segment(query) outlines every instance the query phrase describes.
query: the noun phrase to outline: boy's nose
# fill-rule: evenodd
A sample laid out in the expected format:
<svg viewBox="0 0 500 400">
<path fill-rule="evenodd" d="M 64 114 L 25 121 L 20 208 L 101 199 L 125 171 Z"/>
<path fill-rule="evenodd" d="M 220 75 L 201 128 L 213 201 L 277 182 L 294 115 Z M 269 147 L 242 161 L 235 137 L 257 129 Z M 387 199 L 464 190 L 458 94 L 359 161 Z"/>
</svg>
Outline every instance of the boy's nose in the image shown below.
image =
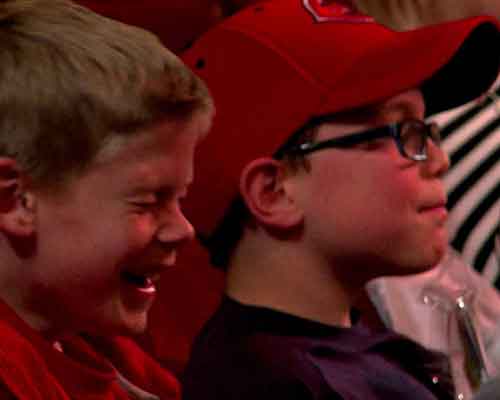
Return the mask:
<svg viewBox="0 0 500 400">
<path fill-rule="evenodd" d="M 450 160 L 448 155 L 439 145 L 435 143 L 430 139 L 428 139 L 427 146 L 427 159 L 425 162 L 425 168 L 431 176 L 441 176 L 449 169 L 450 165 Z"/>
<path fill-rule="evenodd" d="M 158 229 L 157 236 L 158 240 L 163 243 L 175 243 L 180 244 L 187 241 L 194 239 L 195 233 L 194 227 L 190 222 L 185 216 L 180 209 L 179 209 L 173 217 L 172 216 L 162 223 Z"/>
</svg>

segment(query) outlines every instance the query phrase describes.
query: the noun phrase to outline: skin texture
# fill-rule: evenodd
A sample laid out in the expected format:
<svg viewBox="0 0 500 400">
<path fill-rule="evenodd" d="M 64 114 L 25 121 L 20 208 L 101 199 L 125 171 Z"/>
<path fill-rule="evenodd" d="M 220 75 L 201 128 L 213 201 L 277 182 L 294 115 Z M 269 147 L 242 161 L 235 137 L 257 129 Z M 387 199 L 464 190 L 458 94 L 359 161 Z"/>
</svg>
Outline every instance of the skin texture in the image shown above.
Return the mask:
<svg viewBox="0 0 500 400">
<path fill-rule="evenodd" d="M 142 131 L 130 138 L 110 142 L 101 152 L 85 173 L 76 179 L 62 192 L 40 191 L 28 191 L 31 229 L 21 233 L 5 223 L 2 228 L 16 245 L 2 265 L 8 265 L 9 270 L 2 269 L 3 282 L 9 282 L 16 290 L 5 289 L 2 295 L 24 320 L 47 336 L 56 338 L 64 334 L 85 331 L 91 333 L 140 333 L 146 328 L 147 314 L 155 296 L 155 284 L 161 273 L 175 264 L 178 247 L 193 237 L 193 228 L 181 212 L 180 202 L 193 178 L 193 160 L 195 147 L 210 126 L 210 115 L 199 114 L 190 122 L 162 122 Z M 147 290 L 131 283 L 124 273 L 148 276 Z M 9 214 L 22 212 L 13 207 Z M 8 241 L 2 240 L 2 247 L 8 246 Z M 20 246 L 24 249 L 22 256 L 19 251 Z"/>
<path fill-rule="evenodd" d="M 252 161 L 242 173 L 240 190 L 256 222 L 248 226 L 235 252 L 229 269 L 227 290 L 229 295 L 244 303 L 265 306 L 328 324 L 349 326 L 349 311 L 368 279 L 384 275 L 404 275 L 428 270 L 438 262 L 444 253 L 447 243 L 445 226 L 446 214 L 446 194 L 440 177 L 449 168 L 449 160 L 442 150 L 429 141 L 427 162 L 417 162 L 403 158 L 389 137 L 346 149 L 328 149 L 307 155 L 308 167 L 292 171 L 284 164 L 268 157 Z M 409 90 L 368 109 L 338 116 L 334 122 L 322 125 L 315 140 L 323 140 L 407 119 L 422 119 L 426 110 L 419 90 Z"/>
<path fill-rule="evenodd" d="M 392 140 L 381 139 L 348 150 L 330 149 L 309 155 L 310 171 L 301 174 L 293 184 L 294 193 L 304 211 L 304 235 L 308 246 L 316 251 L 322 252 L 328 262 L 341 265 L 347 263 L 359 270 L 348 271 L 354 275 L 374 275 L 415 273 L 434 266 L 444 253 L 447 238 L 444 225 L 446 196 L 444 187 L 440 179 L 448 167 L 447 157 L 429 140 L 430 160 L 420 163 L 405 159 L 401 156 Z M 320 128 L 317 140 L 323 140 L 366 129 L 374 125 L 382 125 L 410 118 L 423 119 L 424 111 L 423 99 L 418 91 L 409 91 L 396 96 L 373 110 L 373 116 L 368 113 L 353 114 L 340 123 L 326 124 Z M 374 261 L 380 262 L 370 270 Z M 428 209 L 436 205 L 442 208 Z"/>
</svg>

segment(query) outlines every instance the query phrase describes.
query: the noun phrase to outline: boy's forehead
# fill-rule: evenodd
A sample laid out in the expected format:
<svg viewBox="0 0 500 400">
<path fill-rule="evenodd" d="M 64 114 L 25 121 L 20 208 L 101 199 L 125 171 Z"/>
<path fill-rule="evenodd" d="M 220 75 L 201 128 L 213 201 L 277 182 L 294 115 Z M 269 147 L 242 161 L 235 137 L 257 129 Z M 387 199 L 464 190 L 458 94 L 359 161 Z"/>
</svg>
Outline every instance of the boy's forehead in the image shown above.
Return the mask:
<svg viewBox="0 0 500 400">
<path fill-rule="evenodd" d="M 164 131 L 161 126 L 154 129 L 147 129 L 132 137 L 122 136 L 116 136 L 107 143 L 101 150 L 100 154 L 93 160 L 82 174 L 73 181 L 76 187 L 98 187 L 102 193 L 113 193 L 122 195 L 144 191 L 182 191 L 191 184 L 194 176 L 194 154 L 197 141 L 197 135 L 187 132 L 171 129 Z"/>
<path fill-rule="evenodd" d="M 375 107 L 375 113 L 378 114 L 394 114 L 392 113 L 400 114 L 404 116 L 410 114 L 418 114 L 425 115 L 425 100 L 421 90 L 419 88 L 416 88 L 403 91 L 398 94 L 378 103 Z"/>
<path fill-rule="evenodd" d="M 178 140 L 180 136 L 192 136 L 196 142 L 203 140 L 208 133 L 210 129 L 213 117 L 213 111 L 196 112 L 191 118 L 177 120 L 166 118 L 151 125 L 140 128 L 129 134 L 112 134 L 108 138 L 102 145 L 96 157 L 95 162 L 100 163 L 107 162 L 113 159 L 121 158 L 125 158 L 131 161 L 139 161 L 152 153 L 162 154 L 169 153 L 175 153 L 177 148 L 180 144 Z"/>
<path fill-rule="evenodd" d="M 370 122 L 374 123 L 381 122 L 393 122 L 407 118 L 423 118 L 425 114 L 425 101 L 420 89 L 411 89 L 402 92 L 396 95 L 372 104 L 366 106 L 344 111 L 325 116 L 324 121 L 327 122 L 347 123 Z"/>
</svg>

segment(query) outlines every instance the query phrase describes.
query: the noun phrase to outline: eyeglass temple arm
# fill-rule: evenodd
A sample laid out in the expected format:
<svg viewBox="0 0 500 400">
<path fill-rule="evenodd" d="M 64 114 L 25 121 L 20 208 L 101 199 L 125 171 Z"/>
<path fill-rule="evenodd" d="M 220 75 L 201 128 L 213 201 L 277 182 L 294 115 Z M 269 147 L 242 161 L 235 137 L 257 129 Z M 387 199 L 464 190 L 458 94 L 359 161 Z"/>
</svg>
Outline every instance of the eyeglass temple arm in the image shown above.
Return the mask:
<svg viewBox="0 0 500 400">
<path fill-rule="evenodd" d="M 319 142 L 306 142 L 298 145 L 290 149 L 289 152 L 297 154 L 306 154 L 323 149 L 337 147 L 341 148 L 356 145 L 364 142 L 381 138 L 395 136 L 397 133 L 393 125 L 388 125 L 382 127 L 376 128 L 372 130 L 356 134 L 352 134 Z"/>
</svg>

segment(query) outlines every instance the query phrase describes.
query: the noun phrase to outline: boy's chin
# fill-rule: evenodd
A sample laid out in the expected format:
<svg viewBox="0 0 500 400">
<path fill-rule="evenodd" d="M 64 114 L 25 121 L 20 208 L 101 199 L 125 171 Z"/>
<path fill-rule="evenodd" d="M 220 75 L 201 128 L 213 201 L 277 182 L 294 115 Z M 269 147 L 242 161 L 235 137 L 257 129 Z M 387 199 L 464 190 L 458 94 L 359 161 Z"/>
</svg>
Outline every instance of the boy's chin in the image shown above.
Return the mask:
<svg viewBox="0 0 500 400">
<path fill-rule="evenodd" d="M 442 245 L 436 245 L 431 247 L 428 251 L 424 252 L 420 252 L 415 254 L 410 258 L 406 262 L 406 266 L 400 269 L 398 275 L 409 275 L 426 272 L 435 268 L 443 258 L 445 254 L 446 250 L 446 246 Z"/>
<path fill-rule="evenodd" d="M 386 276 L 408 276 L 426 272 L 435 268 L 442 259 L 446 251 L 446 247 L 437 246 L 423 251 L 402 251 L 398 254 L 390 257 L 378 259 L 378 264 L 373 265 L 373 275 L 370 279 L 378 278 Z"/>
<path fill-rule="evenodd" d="M 424 270 L 430 270 L 436 267 L 443 259 L 445 255 L 447 248 L 447 244 L 445 243 L 436 243 L 431 247 L 430 254 L 428 257 L 428 261 L 425 264 Z"/>
<path fill-rule="evenodd" d="M 130 318 L 119 321 L 113 321 L 112 323 L 108 323 L 100 325 L 97 324 L 86 331 L 92 335 L 99 336 L 134 336 L 143 334 L 146 330 L 147 326 L 147 316 L 135 316 L 134 318 Z"/>
<path fill-rule="evenodd" d="M 125 325 L 118 329 L 115 335 L 124 336 L 132 336 L 139 335 L 143 334 L 146 330 L 147 326 L 147 318 L 145 317 L 144 316 L 143 320 L 137 321 L 138 320 L 132 321 L 128 321 Z"/>
</svg>

